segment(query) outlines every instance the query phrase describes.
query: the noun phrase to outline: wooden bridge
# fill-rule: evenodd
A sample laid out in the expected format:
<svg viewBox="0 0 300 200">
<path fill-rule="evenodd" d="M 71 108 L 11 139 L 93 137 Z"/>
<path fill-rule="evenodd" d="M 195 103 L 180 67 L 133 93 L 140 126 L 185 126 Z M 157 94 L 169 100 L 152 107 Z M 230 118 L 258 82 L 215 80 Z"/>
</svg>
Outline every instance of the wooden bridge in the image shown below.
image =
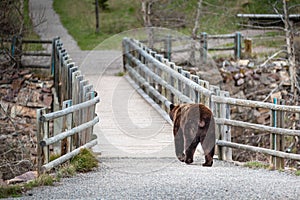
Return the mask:
<svg viewBox="0 0 300 200">
<path fill-rule="evenodd" d="M 58 38 L 53 41 L 54 48 L 51 67 L 54 74 L 57 105 L 53 113 L 46 113 L 44 109 L 38 111 L 39 130 L 38 137 L 41 145 L 38 152 L 40 169 L 48 170 L 78 153 L 80 148 L 96 146 L 92 149 L 103 157 L 175 157 L 174 150 L 171 122 L 167 114 L 171 103 L 203 103 L 213 111 L 216 121 L 217 154 L 219 159 L 232 161 L 232 148 L 237 148 L 272 155 L 272 164 L 277 168 L 284 168 L 284 159 L 291 159 L 300 160 L 300 155 L 284 152 L 284 135 L 300 136 L 300 130 L 292 130 L 284 128 L 283 112 L 300 113 L 299 106 L 288 106 L 238 99 L 229 98 L 229 93 L 200 79 L 195 75 L 191 74 L 141 43 L 135 39 L 123 38 L 123 54 L 118 53 L 114 63 L 108 68 L 121 67 L 129 74 L 123 77 L 108 75 L 105 70 L 100 70 L 82 67 L 77 67 Z M 244 127 L 271 133 L 271 149 L 257 147 L 234 143 L 231 140 L 230 126 Z M 273 123 L 269 126 L 234 120 L 230 119 L 230 105 L 269 109 Z M 61 140 L 58 154 L 63 155 L 59 159 L 49 162 L 50 151 L 55 143 Z M 80 71 L 85 71 L 89 80 L 85 80 Z M 49 129 L 51 119 L 54 124 L 53 133 Z M 94 132 L 98 138 L 91 141 Z"/>
</svg>

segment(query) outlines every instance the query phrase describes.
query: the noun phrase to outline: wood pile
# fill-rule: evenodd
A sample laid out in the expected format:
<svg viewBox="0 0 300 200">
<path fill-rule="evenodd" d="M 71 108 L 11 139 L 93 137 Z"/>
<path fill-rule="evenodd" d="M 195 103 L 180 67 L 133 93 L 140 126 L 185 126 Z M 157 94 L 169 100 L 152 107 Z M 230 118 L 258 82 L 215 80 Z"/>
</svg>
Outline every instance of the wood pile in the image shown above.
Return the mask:
<svg viewBox="0 0 300 200">
<path fill-rule="evenodd" d="M 52 93 L 51 89 L 53 85 L 53 80 L 47 75 L 34 73 L 27 69 L 15 69 L 6 65 L 4 66 L 0 66 L 0 179 L 10 179 L 16 176 L 33 169 L 36 163 L 36 149 L 37 145 L 36 134 L 36 109 L 44 107 L 51 108 L 52 100 Z"/>
</svg>

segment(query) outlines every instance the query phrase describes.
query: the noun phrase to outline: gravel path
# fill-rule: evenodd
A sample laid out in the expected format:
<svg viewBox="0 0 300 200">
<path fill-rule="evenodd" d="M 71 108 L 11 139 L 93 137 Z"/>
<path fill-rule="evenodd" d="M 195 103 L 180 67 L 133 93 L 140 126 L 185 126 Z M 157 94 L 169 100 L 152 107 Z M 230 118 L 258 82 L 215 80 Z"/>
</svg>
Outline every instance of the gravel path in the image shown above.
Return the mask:
<svg viewBox="0 0 300 200">
<path fill-rule="evenodd" d="M 209 168 L 202 167 L 198 164 L 192 165 L 186 165 L 172 158 L 149 158 L 145 159 L 141 158 L 137 159 L 133 158 L 102 158 L 100 166 L 96 171 L 85 174 L 80 174 L 72 178 L 63 179 L 53 187 L 41 187 L 28 192 L 22 199 L 221 199 L 279 199 L 299 199 L 300 195 L 300 182 L 299 177 L 276 171 L 261 170 L 254 170 L 232 165 L 232 164 L 216 161 L 213 167 Z"/>
<path fill-rule="evenodd" d="M 27 192 L 24 196 L 17 199 L 128 199 L 300 199 L 300 178 L 286 173 L 281 173 L 277 171 L 259 170 L 254 170 L 215 160 L 213 167 L 209 168 L 202 167 L 199 161 L 192 165 L 187 165 L 178 161 L 173 157 L 144 158 L 112 157 L 99 157 L 100 165 L 96 171 L 84 174 L 79 174 L 71 178 L 64 178 L 53 187 L 39 187 Z M 80 51 L 76 43 L 59 22 L 59 19 L 52 9 L 52 0 L 30 0 L 31 11 L 34 15 L 39 10 L 44 9 L 47 17 L 47 23 L 37 31 L 43 39 L 48 39 L 58 35 L 62 38 L 66 48 L 78 58 L 84 58 L 89 53 L 85 51 Z M 102 52 L 103 60 L 98 61 L 103 64 L 110 61 L 113 53 L 117 56 L 118 52 L 106 52 Z"/>
</svg>

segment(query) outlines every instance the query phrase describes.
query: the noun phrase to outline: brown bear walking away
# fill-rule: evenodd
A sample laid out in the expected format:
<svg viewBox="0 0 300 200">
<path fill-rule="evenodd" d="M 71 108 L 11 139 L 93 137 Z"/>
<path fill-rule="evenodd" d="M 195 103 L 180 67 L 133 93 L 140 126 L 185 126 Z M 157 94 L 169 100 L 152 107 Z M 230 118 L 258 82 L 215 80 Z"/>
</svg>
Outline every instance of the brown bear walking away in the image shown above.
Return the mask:
<svg viewBox="0 0 300 200">
<path fill-rule="evenodd" d="M 195 152 L 197 146 L 200 142 L 202 146 L 205 156 L 205 162 L 202 166 L 212 166 L 213 162 L 214 149 L 215 145 L 215 121 L 211 110 L 202 104 L 185 104 L 175 105 L 171 104 L 169 116 L 173 122 L 173 131 L 175 143 L 175 149 L 176 155 L 179 160 L 188 164 L 193 163 L 193 156 Z"/>
</svg>

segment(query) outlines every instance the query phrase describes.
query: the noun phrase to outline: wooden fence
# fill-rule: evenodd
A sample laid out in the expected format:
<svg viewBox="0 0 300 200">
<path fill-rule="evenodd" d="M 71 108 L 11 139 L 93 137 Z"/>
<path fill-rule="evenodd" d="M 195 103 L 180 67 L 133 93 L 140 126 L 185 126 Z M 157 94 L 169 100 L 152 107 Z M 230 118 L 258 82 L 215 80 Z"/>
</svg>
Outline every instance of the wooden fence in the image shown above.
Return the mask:
<svg viewBox="0 0 300 200">
<path fill-rule="evenodd" d="M 300 155 L 296 154 L 283 152 L 283 136 L 289 135 L 292 136 L 300 136 L 300 130 L 292 130 L 282 128 L 282 112 L 287 112 L 300 113 L 300 107 L 296 106 L 287 106 L 261 102 L 246 100 L 230 98 L 228 91 L 222 91 L 219 87 L 211 85 L 206 81 L 200 80 L 198 76 L 193 75 L 168 60 L 134 39 L 123 38 L 123 58 L 124 70 L 128 71 L 129 75 L 137 84 L 167 112 L 171 103 L 202 103 L 211 108 L 214 114 L 216 121 L 217 150 L 220 159 L 225 160 L 232 160 L 232 152 L 231 148 L 235 148 L 267 154 L 272 156 L 271 164 L 278 168 L 283 168 L 283 158 L 289 159 L 300 160 Z M 271 149 L 269 149 L 241 144 L 231 142 L 231 133 L 230 129 L 232 126 L 253 129 L 271 133 Z M 272 126 L 257 124 L 234 120 L 230 120 L 230 106 L 239 106 L 255 108 L 263 108 L 270 109 L 274 120 Z"/>
<path fill-rule="evenodd" d="M 53 42 L 53 48 L 51 69 L 54 79 L 54 86 L 53 90 L 54 96 L 53 110 L 49 113 L 45 108 L 37 110 L 37 139 L 39 144 L 38 149 L 38 169 L 39 173 L 46 171 L 68 160 L 79 153 L 81 148 L 89 148 L 93 146 L 97 143 L 96 139 L 92 140 L 93 126 L 100 121 L 99 120 L 95 113 L 95 106 L 100 100 L 89 81 L 84 79 L 84 78 L 77 66 L 72 62 L 70 57 L 59 38 L 56 38 Z M 53 157 L 59 157 L 51 161 L 51 152 L 52 152 Z"/>
<path fill-rule="evenodd" d="M 214 35 L 210 35 L 203 31 L 199 36 L 197 36 L 195 40 L 197 45 L 195 45 L 200 47 L 196 48 L 200 53 L 201 61 L 206 64 L 208 56 L 208 51 L 232 51 L 234 59 L 240 59 L 242 56 L 242 45 L 243 35 L 239 32 L 232 34 Z M 177 53 L 191 51 L 191 48 L 189 47 L 172 48 L 174 42 L 183 41 L 192 41 L 192 38 L 188 37 L 173 37 L 169 35 L 164 38 L 156 39 L 153 40 L 153 48 L 158 49 L 163 53 L 165 58 L 171 59 L 172 53 Z M 222 40 L 222 41 L 226 40 L 227 42 L 218 46 L 213 46 L 208 44 L 218 40 Z M 146 44 L 149 40 L 140 41 Z"/>
<path fill-rule="evenodd" d="M 57 39 L 56 38 L 52 40 L 40 40 L 28 39 L 24 39 L 20 37 L 15 36 L 10 39 L 6 39 L 2 38 L 0 40 L 1 47 L 0 45 L 0 53 L 9 53 L 12 58 L 17 62 L 19 66 L 25 67 L 36 68 L 50 68 L 51 58 L 52 54 L 51 50 L 53 46 L 53 42 Z M 27 59 L 28 60 L 34 61 L 42 59 L 44 59 L 39 63 L 35 62 L 31 63 L 26 63 Z M 32 59 L 32 57 L 34 58 L 36 59 Z M 45 62 L 45 60 L 47 61 L 49 62 Z"/>
</svg>

